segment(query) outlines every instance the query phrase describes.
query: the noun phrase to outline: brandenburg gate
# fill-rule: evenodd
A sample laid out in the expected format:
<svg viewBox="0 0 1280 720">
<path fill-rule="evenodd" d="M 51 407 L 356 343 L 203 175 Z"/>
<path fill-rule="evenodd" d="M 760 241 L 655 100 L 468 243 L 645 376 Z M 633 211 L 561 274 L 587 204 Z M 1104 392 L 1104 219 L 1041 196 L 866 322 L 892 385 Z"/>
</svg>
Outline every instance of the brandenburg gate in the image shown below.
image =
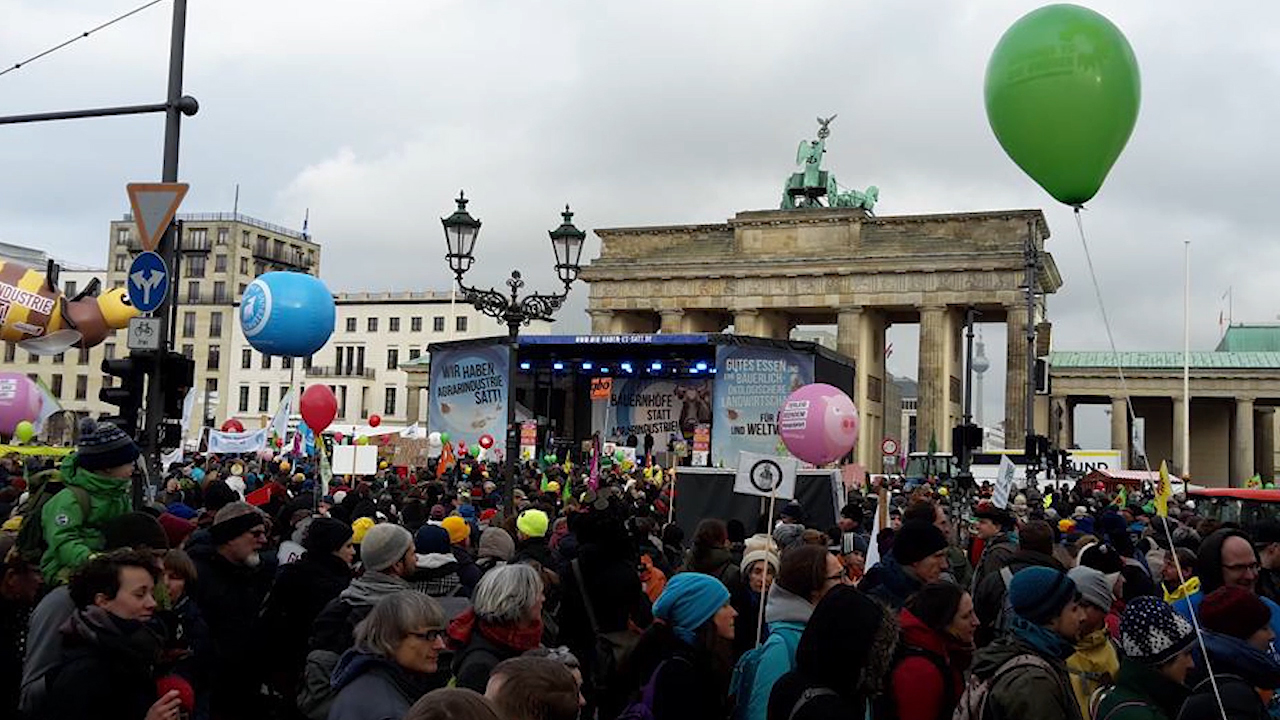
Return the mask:
<svg viewBox="0 0 1280 720">
<path fill-rule="evenodd" d="M 827 120 L 817 140 L 801 144 L 801 169 L 787 181 L 781 209 L 741 212 L 719 224 L 597 229 L 602 251 L 580 274 L 590 284 L 588 309 L 595 334 L 723 332 L 731 326 L 735 334 L 786 340 L 798 325 L 836 325 L 837 351 L 855 360 L 855 401 L 864 421 L 855 458 L 861 463 L 878 462 L 880 442 L 884 435 L 885 332 L 893 323 L 919 323 L 917 439 L 922 449 L 934 438 L 940 451 L 950 451 L 951 429 L 962 421 L 965 313 L 976 309 L 979 322 L 1005 322 L 1008 332 L 1004 431 L 1009 448 L 1023 445 L 1028 379 L 1027 255 L 1033 248 L 1038 269 L 1034 286 L 1035 324 L 1044 333 L 1045 299 L 1063 284 L 1052 257 L 1043 247 L 1049 233 L 1043 214 L 1036 209 L 930 215 L 876 216 L 871 213 L 878 191 L 843 193 L 820 166 Z"/>
</svg>

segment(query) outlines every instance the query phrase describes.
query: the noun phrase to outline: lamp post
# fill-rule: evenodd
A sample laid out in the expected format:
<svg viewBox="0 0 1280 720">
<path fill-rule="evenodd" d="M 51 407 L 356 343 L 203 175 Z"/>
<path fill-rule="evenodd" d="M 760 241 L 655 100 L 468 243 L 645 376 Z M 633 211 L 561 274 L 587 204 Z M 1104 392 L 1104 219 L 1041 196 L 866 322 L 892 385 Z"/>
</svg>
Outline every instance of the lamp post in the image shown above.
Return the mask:
<svg viewBox="0 0 1280 720">
<path fill-rule="evenodd" d="M 492 289 L 484 290 L 466 285 L 463 279 L 474 263 L 474 249 L 482 222 L 471 216 L 466 209 L 468 201 L 460 191 L 455 212 L 442 220 L 448 251 L 446 256 L 464 301 L 482 313 L 505 323 L 508 329 L 506 469 L 507 479 L 504 495 L 505 513 L 509 516 L 514 515 L 514 496 L 519 458 L 519 431 L 516 425 L 516 399 L 514 389 L 517 366 L 518 339 L 520 327 L 536 320 L 551 321 L 555 312 L 560 309 L 580 271 L 580 260 L 586 234 L 572 224 L 573 213 L 566 204 L 561 226 L 549 232 L 556 263 L 555 268 L 565 290 L 557 294 L 519 294 L 525 283 L 519 270 L 513 270 L 506 282 L 509 294 Z"/>
</svg>

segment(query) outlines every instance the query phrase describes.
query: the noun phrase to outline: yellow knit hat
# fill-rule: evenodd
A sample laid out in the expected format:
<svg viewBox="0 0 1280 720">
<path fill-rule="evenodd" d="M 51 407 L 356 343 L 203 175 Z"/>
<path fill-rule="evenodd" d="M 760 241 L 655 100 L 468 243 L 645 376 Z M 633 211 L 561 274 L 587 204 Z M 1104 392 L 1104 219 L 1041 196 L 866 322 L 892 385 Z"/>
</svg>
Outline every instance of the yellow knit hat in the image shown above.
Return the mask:
<svg viewBox="0 0 1280 720">
<path fill-rule="evenodd" d="M 448 532 L 451 544 L 459 544 L 465 539 L 470 536 L 470 529 L 465 520 L 461 517 L 456 515 L 447 517 L 441 522 L 441 526 Z"/>
<path fill-rule="evenodd" d="M 362 517 L 352 523 L 352 528 L 353 532 L 352 541 L 355 544 L 360 544 L 369 530 L 374 527 L 375 522 L 372 518 Z"/>
</svg>

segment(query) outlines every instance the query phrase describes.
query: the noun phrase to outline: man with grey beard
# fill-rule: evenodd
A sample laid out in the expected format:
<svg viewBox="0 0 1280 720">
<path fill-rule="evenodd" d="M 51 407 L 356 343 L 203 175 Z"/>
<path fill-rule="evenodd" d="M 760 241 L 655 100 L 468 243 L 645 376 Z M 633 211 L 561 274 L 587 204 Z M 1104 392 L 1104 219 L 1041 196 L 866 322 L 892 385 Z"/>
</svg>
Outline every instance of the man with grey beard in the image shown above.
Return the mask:
<svg viewBox="0 0 1280 720">
<path fill-rule="evenodd" d="M 210 684 L 211 713 L 214 720 L 259 717 L 264 714 L 263 699 L 260 693 L 263 677 L 258 660 L 262 635 L 255 624 L 271 585 L 277 565 L 274 553 L 258 554 L 266 543 L 266 518 L 258 509 L 244 502 L 232 502 L 218 511 L 205 537 L 193 537 L 187 549 L 196 567 L 197 578 L 190 592 L 208 626 L 213 643 Z"/>
</svg>

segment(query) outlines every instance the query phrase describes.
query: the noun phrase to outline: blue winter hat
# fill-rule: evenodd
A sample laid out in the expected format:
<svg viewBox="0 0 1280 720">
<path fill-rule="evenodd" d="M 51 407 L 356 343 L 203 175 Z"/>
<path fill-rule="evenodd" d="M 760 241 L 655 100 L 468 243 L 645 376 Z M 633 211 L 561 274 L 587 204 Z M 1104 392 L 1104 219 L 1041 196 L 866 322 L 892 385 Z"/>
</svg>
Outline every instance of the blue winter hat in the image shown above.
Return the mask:
<svg viewBox="0 0 1280 720">
<path fill-rule="evenodd" d="M 1078 595 L 1076 587 L 1066 574 L 1048 567 L 1035 566 L 1025 568 L 1015 573 L 1009 585 L 1008 593 L 1009 601 L 1015 613 L 1028 621 L 1037 625 L 1045 625 L 1060 613 L 1064 607 Z"/>
<path fill-rule="evenodd" d="M 476 518 L 476 514 L 474 506 L 468 504 L 464 504 L 458 508 L 458 514 L 463 518 L 469 522 L 473 522 Z"/>
<path fill-rule="evenodd" d="M 451 552 L 450 547 L 450 537 L 448 531 L 438 525 L 424 524 L 418 531 L 415 537 L 415 548 L 418 553 L 425 554 L 443 554 Z"/>
<path fill-rule="evenodd" d="M 184 503 L 178 502 L 174 502 L 166 506 L 166 510 L 171 514 L 185 520 L 191 520 L 197 516 L 197 511 Z"/>
<path fill-rule="evenodd" d="M 724 585 L 714 577 L 696 572 L 685 572 L 676 575 L 670 580 L 652 608 L 653 615 L 667 623 L 681 640 L 691 645 L 695 643 L 695 631 L 713 617 L 730 599 L 730 594 Z"/>
</svg>

